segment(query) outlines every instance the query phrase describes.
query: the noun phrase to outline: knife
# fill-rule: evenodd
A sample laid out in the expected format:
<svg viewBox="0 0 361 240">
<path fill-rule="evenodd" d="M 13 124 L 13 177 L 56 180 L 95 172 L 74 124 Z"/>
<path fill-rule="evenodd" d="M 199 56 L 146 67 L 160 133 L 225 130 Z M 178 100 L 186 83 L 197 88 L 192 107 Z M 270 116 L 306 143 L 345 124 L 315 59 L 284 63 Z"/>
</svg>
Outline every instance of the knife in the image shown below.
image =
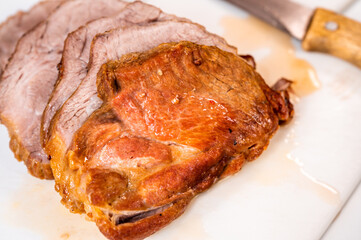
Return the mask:
<svg viewBox="0 0 361 240">
<path fill-rule="evenodd" d="M 240 7 L 266 22 L 288 33 L 297 39 L 301 40 L 303 49 L 310 51 L 315 51 L 327 53 L 343 59 L 350 62 L 361 69 L 361 23 L 326 9 L 320 8 L 312 9 L 294 2 L 287 0 L 225 0 Z"/>
</svg>

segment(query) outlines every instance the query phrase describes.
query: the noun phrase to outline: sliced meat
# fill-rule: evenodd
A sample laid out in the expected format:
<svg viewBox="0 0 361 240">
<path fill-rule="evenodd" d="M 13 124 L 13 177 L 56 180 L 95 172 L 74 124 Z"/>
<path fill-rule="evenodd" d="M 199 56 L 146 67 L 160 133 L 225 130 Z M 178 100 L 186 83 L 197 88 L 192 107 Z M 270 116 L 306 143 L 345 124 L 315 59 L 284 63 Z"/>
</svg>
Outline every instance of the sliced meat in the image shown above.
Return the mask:
<svg viewBox="0 0 361 240">
<path fill-rule="evenodd" d="M 281 95 L 267 86 L 259 74 L 242 58 L 232 53 L 223 51 L 216 47 L 205 46 L 189 42 L 163 44 L 146 52 L 123 55 L 118 61 L 111 61 L 103 65 L 97 78 L 97 90 L 104 104 L 89 117 L 77 132 L 64 159 L 51 161 L 58 189 L 67 205 L 80 212 L 86 212 L 98 226 L 105 236 L 112 240 L 121 239 L 128 240 L 143 239 L 168 224 L 182 214 L 190 200 L 221 178 L 239 171 L 245 162 L 256 159 L 267 146 L 270 139 L 279 127 L 280 121 L 288 121 L 292 116 L 292 109 Z M 195 35 L 196 31 L 186 27 Z M 278 103 L 276 108 L 273 103 Z"/>
<path fill-rule="evenodd" d="M 42 138 L 46 138 L 45 143 L 48 139 L 47 133 L 50 122 L 58 110 L 76 89 L 88 72 L 88 65 L 91 43 L 96 34 L 105 32 L 114 28 L 130 26 L 136 24 L 143 24 L 151 22 L 168 20 L 177 18 L 174 16 L 165 14 L 160 9 L 142 2 L 134 2 L 129 4 L 121 11 L 116 15 L 111 17 L 98 19 L 93 21 L 73 32 L 68 36 L 65 42 L 62 60 L 60 70 L 60 75 L 48 104 L 44 111 L 42 119 L 42 125 L 41 129 L 42 133 Z"/>
<path fill-rule="evenodd" d="M 28 11 L 26 12 L 20 11 L 14 15 L 10 17 L 4 22 L 0 26 L 0 77 L 8 61 L 15 48 L 17 42 L 20 37 L 25 33 L 34 27 L 47 18 L 52 11 L 58 6 L 59 6 L 62 1 L 58 0 L 54 0 L 52 1 L 43 1 L 37 4 Z"/>
<path fill-rule="evenodd" d="M 145 51 L 165 42 L 177 42 L 182 40 L 186 40 L 206 45 L 216 46 L 224 50 L 236 53 L 236 49 L 226 43 L 224 39 L 208 32 L 200 25 L 187 22 L 177 21 L 167 21 L 163 22 L 152 23 L 145 26 L 135 26 L 127 28 L 119 28 L 103 34 L 97 35 L 93 41 L 90 56 L 90 61 L 88 65 L 88 73 L 72 96 L 67 100 L 52 120 L 49 131 L 48 140 L 45 146 L 46 151 L 52 158 L 63 159 L 65 152 L 69 147 L 74 134 L 80 127 L 92 112 L 101 106 L 102 102 L 97 96 L 96 79 L 100 66 L 109 60 L 119 58 L 124 54 L 132 52 Z"/>
<path fill-rule="evenodd" d="M 3 74 L 2 82 L 0 84 L 0 116 L 3 123 L 7 126 L 11 139 L 10 145 L 16 156 L 19 160 L 24 161 L 31 174 L 40 178 L 52 178 L 50 166 L 48 157 L 43 150 L 40 141 L 40 129 L 41 117 L 52 91 L 58 75 L 57 65 L 61 59 L 64 41 L 69 32 L 73 31 L 91 20 L 106 16 L 113 15 L 126 6 L 125 2 L 118 0 L 94 0 L 90 1 L 78 0 L 71 0 L 65 2 L 61 5 L 50 15 L 48 19 L 29 32 L 20 39 L 13 55 Z"/>
</svg>

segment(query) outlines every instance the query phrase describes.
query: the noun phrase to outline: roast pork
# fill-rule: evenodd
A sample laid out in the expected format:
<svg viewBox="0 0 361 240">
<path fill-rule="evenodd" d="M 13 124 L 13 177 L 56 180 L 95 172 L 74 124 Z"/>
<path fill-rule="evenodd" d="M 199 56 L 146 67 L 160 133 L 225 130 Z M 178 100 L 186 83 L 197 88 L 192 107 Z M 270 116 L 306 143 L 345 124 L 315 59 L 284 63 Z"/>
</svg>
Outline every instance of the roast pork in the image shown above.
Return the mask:
<svg viewBox="0 0 361 240">
<path fill-rule="evenodd" d="M 46 152 L 51 156 L 54 163 L 61 161 L 73 138 L 74 134 L 91 114 L 94 111 L 100 107 L 102 102 L 98 97 L 96 82 L 97 74 L 101 65 L 112 59 L 119 59 L 122 55 L 132 52 L 145 51 L 162 43 L 169 42 L 176 42 L 186 40 L 206 45 L 216 46 L 224 50 L 236 53 L 236 48 L 228 45 L 224 39 L 208 32 L 200 25 L 188 22 L 180 21 L 165 21 L 150 23 L 146 25 L 123 28 L 119 28 L 102 34 L 98 34 L 93 41 L 88 66 L 88 71 L 86 76 L 82 81 L 77 89 L 64 104 L 51 121 L 48 139 L 45 146 Z"/>
<path fill-rule="evenodd" d="M 43 113 L 42 119 L 41 134 L 45 146 L 49 139 L 49 125 L 54 116 L 64 103 L 76 90 L 78 86 L 86 76 L 89 69 L 92 69 L 91 64 L 88 67 L 90 51 L 92 40 L 95 36 L 97 34 L 106 32 L 116 28 L 126 28 L 126 27 L 138 24 L 145 24 L 151 22 L 170 20 L 179 18 L 163 13 L 160 9 L 142 2 L 137 1 L 127 5 L 127 6 L 114 16 L 101 18 L 90 22 L 69 34 L 65 42 L 62 58 L 59 68 L 59 76 L 49 101 Z M 97 48 L 91 51 L 98 51 Z"/>
<path fill-rule="evenodd" d="M 0 116 L 1 120 L 7 127 L 11 138 L 10 146 L 17 158 L 25 163 L 28 168 L 30 173 L 37 177 L 49 179 L 53 177 L 50 167 L 49 160 L 49 156 L 45 154 L 40 141 L 40 128 L 41 118 L 58 76 L 57 65 L 61 59 L 64 41 L 68 34 L 91 20 L 106 16 L 113 15 L 126 6 L 125 2 L 118 0 L 94 0 L 90 1 L 78 0 L 70 0 L 64 2 L 43 22 L 24 35 L 19 41 L 13 55 L 3 73 L 0 85 Z"/>
<path fill-rule="evenodd" d="M 50 1 L 44 1 L 39 3 L 34 6 L 27 12 L 20 11 L 14 15 L 10 17 L 4 22 L 0 26 L 0 78 L 3 71 L 9 59 L 15 48 L 17 42 L 23 34 L 33 28 L 48 17 L 49 15 L 55 8 L 61 4 L 62 0 L 54 0 Z"/>
<path fill-rule="evenodd" d="M 269 88 L 258 73 L 241 57 L 213 46 L 206 46 L 188 42 L 162 44 L 148 51 L 123 55 L 120 60 L 108 62 L 102 66 L 98 76 L 97 89 L 103 104 L 85 122 L 77 132 L 64 159 L 60 161 L 52 161 L 52 167 L 56 178 L 57 188 L 67 206 L 76 212 L 85 212 L 95 222 L 106 237 L 113 240 L 126 240 L 143 239 L 163 227 L 182 214 L 190 200 L 220 179 L 240 170 L 244 163 L 258 157 L 268 145 L 270 139 L 279 127 L 280 122 L 288 121 L 292 116 L 292 105 L 277 92 Z"/>
</svg>

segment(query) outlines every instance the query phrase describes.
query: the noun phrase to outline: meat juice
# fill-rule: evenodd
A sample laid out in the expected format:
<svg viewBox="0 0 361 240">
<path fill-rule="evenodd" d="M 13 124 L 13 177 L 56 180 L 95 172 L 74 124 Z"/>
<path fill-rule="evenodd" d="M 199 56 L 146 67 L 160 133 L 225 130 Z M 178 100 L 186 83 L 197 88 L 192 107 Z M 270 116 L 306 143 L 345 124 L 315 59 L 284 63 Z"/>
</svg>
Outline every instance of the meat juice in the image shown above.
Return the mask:
<svg viewBox="0 0 361 240">
<path fill-rule="evenodd" d="M 253 17 L 241 18 L 226 16 L 220 21 L 224 29 L 224 36 L 227 41 L 237 47 L 239 54 L 252 54 L 255 58 L 257 71 L 263 76 L 268 85 L 272 86 L 277 80 L 283 77 L 294 81 L 292 88 L 298 97 L 302 97 L 312 93 L 321 87 L 316 71 L 307 61 L 297 58 L 295 48 L 292 43 L 291 37 L 277 29 Z M 332 187 L 313 177 L 304 170 L 302 161 L 293 155 L 293 150 L 298 145 L 292 125 L 297 121 L 297 105 L 295 117 L 288 126 L 279 128 L 278 133 L 271 140 L 269 150 L 264 152 L 259 159 L 255 160 L 255 164 L 262 164 L 262 168 L 257 168 L 257 172 L 250 174 L 254 180 L 264 185 L 276 185 L 282 182 L 291 180 L 297 186 L 311 191 L 328 204 L 340 204 L 340 198 L 339 193 Z M 268 170 L 272 166 L 272 171 Z"/>
<path fill-rule="evenodd" d="M 6 221 L 8 225 L 15 227 L 13 232 L 18 231 L 18 227 L 30 233 L 27 239 L 62 240 L 79 240 L 83 239 L 92 240 L 101 240 L 106 239 L 99 231 L 94 223 L 86 220 L 84 215 L 72 214 L 60 203 L 60 196 L 54 189 L 54 182 L 37 179 L 27 174 L 22 177 L 22 182 L 14 194 L 9 196 L 9 200 L 6 202 L 7 206 L 2 214 L 2 220 Z"/>
<path fill-rule="evenodd" d="M 305 60 L 297 58 L 291 39 L 287 34 L 280 31 L 253 17 L 243 18 L 229 17 L 225 17 L 220 21 L 225 31 L 224 36 L 229 43 L 237 47 L 239 54 L 251 54 L 255 57 L 257 70 L 271 87 L 277 80 L 283 77 L 294 81 L 293 88 L 298 96 L 305 96 L 315 91 L 321 87 L 315 69 Z"/>
<path fill-rule="evenodd" d="M 249 180 L 265 186 L 276 186 L 283 183 L 286 183 L 294 185 L 300 189 L 311 192 L 324 203 L 336 206 L 341 203 L 340 195 L 336 189 L 329 185 L 315 178 L 304 170 L 302 160 L 295 156 L 294 149 L 298 147 L 297 137 L 291 123 L 289 126 L 285 126 L 279 129 L 276 135 L 271 140 L 268 150 L 263 153 L 255 162 L 251 163 L 252 167 L 246 170 L 255 172 L 249 174 L 250 176 Z"/>
</svg>

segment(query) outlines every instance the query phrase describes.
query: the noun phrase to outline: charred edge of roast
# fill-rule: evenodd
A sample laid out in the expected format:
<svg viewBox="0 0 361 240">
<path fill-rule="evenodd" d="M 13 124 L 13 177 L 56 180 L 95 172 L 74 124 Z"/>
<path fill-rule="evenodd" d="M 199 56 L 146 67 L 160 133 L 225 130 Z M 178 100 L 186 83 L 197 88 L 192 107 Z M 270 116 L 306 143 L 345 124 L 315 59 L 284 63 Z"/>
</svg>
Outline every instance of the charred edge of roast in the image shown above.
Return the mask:
<svg viewBox="0 0 361 240">
<path fill-rule="evenodd" d="M 251 55 L 239 55 L 240 57 L 246 61 L 249 65 L 253 67 L 253 69 L 256 69 L 256 63 L 253 56 Z"/>
<path fill-rule="evenodd" d="M 292 93 L 293 93 L 292 86 L 293 81 L 289 80 L 285 78 L 282 78 L 278 80 L 272 87 L 273 90 L 280 92 L 284 91 L 288 91 Z"/>
<path fill-rule="evenodd" d="M 292 83 L 294 82 L 285 78 L 280 78 L 272 87 L 272 89 L 280 94 L 280 95 L 284 100 L 285 105 L 288 110 L 288 115 L 287 119 L 280 119 L 279 125 L 283 125 L 291 121 L 289 120 L 292 119 L 294 115 L 294 109 L 293 105 L 290 100 L 290 96 L 289 93 L 294 94 L 295 94 L 294 90 L 292 88 Z"/>
</svg>

